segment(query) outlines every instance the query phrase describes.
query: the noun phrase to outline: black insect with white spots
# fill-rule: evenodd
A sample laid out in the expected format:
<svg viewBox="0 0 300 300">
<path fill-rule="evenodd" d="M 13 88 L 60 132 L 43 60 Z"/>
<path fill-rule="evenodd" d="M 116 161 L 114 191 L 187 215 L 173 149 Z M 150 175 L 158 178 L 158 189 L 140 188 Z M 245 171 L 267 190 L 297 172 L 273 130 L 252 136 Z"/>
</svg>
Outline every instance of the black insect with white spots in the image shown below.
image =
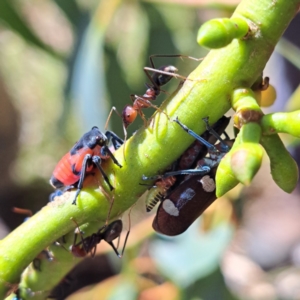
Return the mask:
<svg viewBox="0 0 300 300">
<path fill-rule="evenodd" d="M 204 120 L 208 129 L 201 137 L 184 125 L 178 119 L 174 120 L 189 134 L 196 138 L 198 143 L 202 144 L 202 147 L 197 146 L 197 152 L 194 144 L 183 154 L 179 161 L 179 169 L 152 177 L 145 177 L 142 179 L 150 179 L 163 180 L 172 176 L 182 176 L 178 183 L 177 180 L 175 186 L 165 193 L 158 209 L 152 225 L 155 231 L 170 236 L 178 235 L 186 231 L 189 227 L 204 211 L 204 210 L 216 200 L 215 187 L 215 174 L 220 161 L 229 150 L 232 142 L 223 140 L 220 136 L 224 131 L 229 122 L 228 118 L 222 117 L 213 127 L 209 126 L 207 117 Z M 217 140 L 221 141 L 215 146 L 213 145 Z M 194 154 L 192 160 L 188 154 Z"/>
</svg>

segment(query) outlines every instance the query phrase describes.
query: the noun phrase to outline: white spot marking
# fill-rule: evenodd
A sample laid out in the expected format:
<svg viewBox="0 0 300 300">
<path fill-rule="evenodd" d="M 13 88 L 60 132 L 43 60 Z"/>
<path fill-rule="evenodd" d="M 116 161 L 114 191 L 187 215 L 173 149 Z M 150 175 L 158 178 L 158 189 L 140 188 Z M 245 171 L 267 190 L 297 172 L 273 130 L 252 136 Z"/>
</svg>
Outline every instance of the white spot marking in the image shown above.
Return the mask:
<svg viewBox="0 0 300 300">
<path fill-rule="evenodd" d="M 199 182 L 201 182 L 203 187 L 204 191 L 209 192 L 213 192 L 215 189 L 215 183 L 214 179 L 209 176 L 210 175 L 207 175 L 203 176 Z"/>
<path fill-rule="evenodd" d="M 162 204 L 163 208 L 166 212 L 167 213 L 172 216 L 179 216 L 179 211 L 178 209 L 170 199 L 165 199 Z"/>
</svg>

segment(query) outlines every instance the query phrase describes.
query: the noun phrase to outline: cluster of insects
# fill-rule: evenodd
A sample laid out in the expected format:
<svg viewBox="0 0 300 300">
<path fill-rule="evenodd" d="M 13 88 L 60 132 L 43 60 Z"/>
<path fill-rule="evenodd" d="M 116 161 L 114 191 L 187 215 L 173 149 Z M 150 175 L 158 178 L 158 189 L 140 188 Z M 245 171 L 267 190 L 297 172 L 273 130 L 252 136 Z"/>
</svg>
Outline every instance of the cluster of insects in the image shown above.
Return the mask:
<svg viewBox="0 0 300 300">
<path fill-rule="evenodd" d="M 153 222 L 154 230 L 165 235 L 172 236 L 183 233 L 202 213 L 216 198 L 215 191 L 215 176 L 218 165 L 223 156 L 229 151 L 231 142 L 225 132 L 230 118 L 223 117 L 210 127 L 207 117 L 204 121 L 206 125 L 206 131 L 200 136 L 188 128 L 177 119 L 171 121 L 178 123 L 178 130 L 184 130 L 195 138 L 194 142 L 171 167 L 165 174 L 150 176 L 142 176 L 141 183 L 148 180 L 155 181 L 154 185 L 150 187 L 146 204 L 146 210 L 150 212 L 159 201 L 160 203 Z M 50 197 L 51 202 L 56 197 L 71 189 L 76 189 L 75 195 L 72 204 L 77 206 L 77 199 L 83 186 L 84 181 L 87 176 L 93 174 L 98 170 L 102 175 L 104 181 L 112 192 L 114 186 L 110 181 L 102 166 L 103 161 L 111 159 L 119 168 L 123 168 L 114 155 L 114 151 L 118 149 L 126 140 L 127 136 L 126 128 L 132 124 L 138 115 L 147 123 L 142 109 L 151 107 L 160 111 L 153 101 L 163 92 L 162 87 L 173 78 L 187 79 L 177 73 L 177 69 L 171 65 L 164 65 L 156 69 L 153 61 L 154 57 L 164 57 L 164 55 L 154 55 L 149 58 L 151 67 L 145 67 L 144 71 L 150 82 L 146 84 L 147 89 L 143 95 L 130 95 L 133 105 L 126 105 L 121 114 L 124 132 L 124 140 L 111 131 L 102 132 L 96 127 L 85 133 L 75 144 L 68 153 L 63 156 L 54 169 L 50 182 L 56 190 Z M 84 257 L 88 255 L 95 256 L 97 245 L 103 240 L 110 245 L 118 257 L 122 257 L 125 249 L 130 230 L 127 233 L 121 253 L 114 244 L 115 239 L 119 238 L 123 229 L 122 220 L 109 221 L 96 232 L 86 238 L 74 219 L 76 226 L 73 243 L 69 250 L 75 257 Z M 36 269 L 41 269 L 36 259 L 35 264 Z M 174 57 L 183 57 L 194 58 L 180 55 L 170 55 Z M 226 134 L 225 139 L 220 138 L 222 134 Z"/>
<path fill-rule="evenodd" d="M 153 224 L 154 231 L 171 236 L 183 233 L 208 206 L 216 199 L 214 178 L 219 162 L 230 148 L 227 136 L 224 141 L 221 137 L 229 122 L 229 118 L 223 117 L 211 127 L 208 122 L 208 118 L 204 119 L 207 130 L 203 135 L 199 136 L 188 128 L 177 119 L 173 121 L 179 125 L 178 130 L 184 130 L 196 139 L 192 146 L 174 163 L 169 171 L 164 174 L 150 177 L 142 176 L 141 181 L 150 180 L 155 181 L 154 187 L 151 186 L 146 203 L 146 210 L 150 212 L 159 201 L 160 203 Z M 101 164 L 104 160 L 111 159 L 118 167 L 122 167 L 113 154 L 125 141 L 111 131 L 102 132 L 96 127 L 94 127 L 79 139 L 71 149 L 59 162 L 53 172 L 50 182 L 53 187 L 57 189 L 55 193 L 51 195 L 51 200 L 63 192 L 58 189 L 64 188 L 64 192 L 75 187 L 76 191 L 72 204 L 76 205 L 77 198 L 83 186 L 83 182 L 87 175 L 95 173 L 95 169 L 99 170 L 110 190 L 114 189 Z M 133 104 L 125 106 L 121 114 L 125 138 L 127 127 L 132 124 L 138 115 L 147 123 L 142 109 L 151 107 L 157 110 L 160 109 L 152 103 L 162 91 L 162 87 L 173 78 L 187 79 L 177 73 L 177 68 L 172 65 L 163 65 L 156 69 L 154 63 L 154 57 L 165 57 L 165 55 L 153 55 L 149 57 L 151 67 L 145 67 L 144 71 L 150 82 L 146 84 L 147 89 L 143 95 L 130 95 Z M 70 249 L 74 256 L 83 257 L 90 253 L 93 257 L 95 253 L 97 244 L 104 240 L 111 246 L 118 257 L 123 255 L 129 232 L 127 234 L 122 252 L 120 254 L 112 241 L 121 235 L 123 225 L 121 219 L 107 224 L 90 236 L 84 238 L 78 224 L 73 244 Z M 168 55 L 172 57 L 181 57 L 200 60 L 192 57 L 180 55 Z M 117 111 L 114 107 L 110 112 L 109 117 L 113 111 Z M 79 233 L 81 241 L 76 240 Z M 108 147 L 111 142 L 112 150 Z"/>
</svg>

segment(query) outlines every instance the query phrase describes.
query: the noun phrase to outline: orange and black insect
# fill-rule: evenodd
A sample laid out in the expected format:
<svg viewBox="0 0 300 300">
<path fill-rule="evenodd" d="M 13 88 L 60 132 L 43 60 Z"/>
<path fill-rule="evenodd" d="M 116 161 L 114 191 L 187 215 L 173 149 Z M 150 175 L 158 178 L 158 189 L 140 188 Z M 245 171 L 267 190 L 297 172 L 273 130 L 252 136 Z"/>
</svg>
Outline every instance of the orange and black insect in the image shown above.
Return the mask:
<svg viewBox="0 0 300 300">
<path fill-rule="evenodd" d="M 87 174 L 93 173 L 95 167 L 101 172 L 101 173 L 110 190 L 114 190 L 110 182 L 101 165 L 102 160 L 108 159 L 110 157 L 116 165 L 121 166 L 112 153 L 108 146 L 110 140 L 116 150 L 123 144 L 123 140 L 118 137 L 115 133 L 108 131 L 104 134 L 97 127 L 93 127 L 91 130 L 84 134 L 68 153 L 64 155 L 55 168 L 49 183 L 55 188 L 59 188 L 66 187 L 66 189 L 77 187 L 77 190 L 72 204 L 76 204 L 76 199 L 82 188 L 84 180 Z"/>
</svg>

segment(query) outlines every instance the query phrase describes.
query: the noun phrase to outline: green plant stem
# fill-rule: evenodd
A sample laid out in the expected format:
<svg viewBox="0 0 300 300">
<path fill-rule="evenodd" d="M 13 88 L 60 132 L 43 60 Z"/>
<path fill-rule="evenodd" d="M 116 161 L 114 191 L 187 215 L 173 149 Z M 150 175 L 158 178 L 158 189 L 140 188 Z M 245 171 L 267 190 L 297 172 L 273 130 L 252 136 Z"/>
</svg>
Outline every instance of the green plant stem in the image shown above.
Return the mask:
<svg viewBox="0 0 300 300">
<path fill-rule="evenodd" d="M 229 110 L 232 91 L 239 87 L 249 88 L 260 75 L 278 40 L 294 16 L 300 4 L 300 0 L 255 0 L 249 1 L 243 0 L 237 8 L 233 16 L 245 18 L 255 32 L 248 40 L 235 40 L 227 47 L 211 51 L 200 65 L 190 76 L 178 92 L 164 103 L 162 107 L 169 116 L 171 120 L 178 116 L 179 120 L 198 133 L 202 133 L 206 129 L 200 118 L 209 116 L 212 124 Z M 98 220 L 100 226 L 105 222 L 110 201 L 97 189 L 87 188 L 79 194 L 77 206 L 71 204 L 74 196 L 74 192 L 66 194 L 47 206 L 0 242 L 0 298 L 4 297 L 9 288 L 9 284 L 18 283 L 21 273 L 37 254 L 58 238 L 74 229 L 76 225 L 69 219 L 73 216 L 79 224 Z M 113 194 L 114 202 L 111 216 L 116 217 L 134 204 L 139 196 L 148 188 L 139 184 L 143 174 L 150 176 L 160 173 L 174 161 L 194 141 L 186 133 L 179 129 L 177 124 L 168 120 L 165 114 L 158 113 L 147 128 L 141 128 L 126 144 L 126 162 L 123 157 L 123 147 L 116 152 L 116 157 L 124 167 L 120 169 L 110 161 L 104 164 L 105 171 L 109 174 L 110 180 L 115 187 Z M 31 281 L 39 281 L 41 277 L 50 278 L 53 274 L 43 271 Z M 62 269 L 60 275 L 64 275 L 69 267 L 64 268 L 57 263 L 57 268 Z M 51 287 L 46 282 L 43 288 L 48 291 Z"/>
</svg>

